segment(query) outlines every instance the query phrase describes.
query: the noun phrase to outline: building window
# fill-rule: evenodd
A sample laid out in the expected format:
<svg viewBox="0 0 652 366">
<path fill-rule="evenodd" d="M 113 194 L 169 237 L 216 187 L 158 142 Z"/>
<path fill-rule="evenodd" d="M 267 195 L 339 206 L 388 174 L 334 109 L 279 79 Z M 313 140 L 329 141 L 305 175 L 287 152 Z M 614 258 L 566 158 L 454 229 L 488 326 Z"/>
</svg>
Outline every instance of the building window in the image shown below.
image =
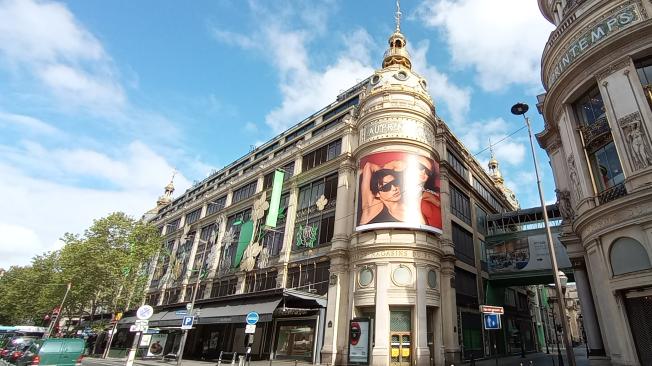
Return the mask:
<svg viewBox="0 0 652 366">
<path fill-rule="evenodd" d="M 488 271 L 487 254 L 487 250 L 485 241 L 481 240 L 480 241 L 480 251 L 481 259 L 480 257 L 481 265 L 481 269 L 484 271 Z"/>
<path fill-rule="evenodd" d="M 190 284 L 186 286 L 185 291 L 184 301 L 188 302 L 192 301 L 192 298 L 195 287 L 195 284 Z M 206 284 L 200 284 L 198 289 L 197 296 L 195 300 L 200 300 L 204 298 L 204 296 L 206 288 Z"/>
<path fill-rule="evenodd" d="M 179 227 L 180 222 L 181 218 L 179 217 L 174 220 L 167 223 L 166 228 L 167 226 L 166 234 L 168 234 L 172 233 L 178 229 Z"/>
<path fill-rule="evenodd" d="M 287 164 L 280 169 L 284 171 L 283 183 L 287 182 L 293 175 L 295 163 L 293 162 Z M 273 171 L 264 176 L 263 185 L 263 190 L 266 190 L 272 188 L 274 179 L 275 171 Z"/>
<path fill-rule="evenodd" d="M 281 196 L 280 201 L 277 223 L 277 227 L 263 231 L 263 235 L 260 241 L 263 248 L 267 248 L 270 256 L 275 256 L 279 255 L 281 249 L 282 249 L 285 230 L 285 226 L 287 218 L 287 211 L 289 204 L 289 193 L 286 193 Z M 265 222 L 263 221 L 261 225 Z"/>
<path fill-rule="evenodd" d="M 477 205 L 475 206 L 476 212 L 476 230 L 482 234 L 487 236 L 487 214 L 481 207 Z"/>
<path fill-rule="evenodd" d="M 157 293 L 152 293 L 147 295 L 145 299 L 145 303 L 151 306 L 157 306 L 160 298 L 160 292 L 155 292 Z"/>
<path fill-rule="evenodd" d="M 603 100 L 597 86 L 595 86 L 573 104 L 580 127 L 581 134 L 589 159 L 589 161 L 597 189 L 600 193 L 611 189 L 619 185 L 624 181 L 624 177 L 609 125 L 606 116 Z"/>
<path fill-rule="evenodd" d="M 644 59 L 635 62 L 636 70 L 644 90 L 648 102 L 652 107 L 652 56 Z"/>
<path fill-rule="evenodd" d="M 473 302 L 477 302 L 478 294 L 476 279 L 476 275 L 470 272 L 461 269 L 457 267 L 455 269 L 455 285 L 456 295 L 460 298 L 468 298 L 461 302 L 464 304 L 468 304 Z"/>
<path fill-rule="evenodd" d="M 250 219 L 251 215 L 251 209 L 247 209 L 227 217 L 226 230 L 224 237 L 221 258 L 218 269 L 218 273 L 222 274 L 230 272 L 234 265 L 235 255 L 237 250 L 241 228 L 243 223 Z"/>
<path fill-rule="evenodd" d="M 191 212 L 186 215 L 185 225 L 190 225 L 199 220 L 201 212 L 201 208 L 199 208 Z"/>
<path fill-rule="evenodd" d="M 165 291 L 164 295 L 163 304 L 165 305 L 177 303 L 179 302 L 179 298 L 181 293 L 181 289 L 179 288 L 172 288 L 174 289 L 169 289 Z"/>
<path fill-rule="evenodd" d="M 214 281 L 213 284 L 210 297 L 213 298 L 225 296 L 232 295 L 236 293 L 237 282 L 237 278 L 229 278 L 231 279 L 226 279 Z"/>
<path fill-rule="evenodd" d="M 184 279 L 186 275 L 188 269 L 188 265 L 190 257 L 190 253 L 194 243 L 195 232 L 190 232 L 187 236 L 184 241 L 179 243 L 175 257 L 174 265 L 170 268 L 171 274 L 171 278 L 173 283 L 180 284 Z"/>
<path fill-rule="evenodd" d="M 359 104 L 359 98 L 360 97 L 356 96 L 342 103 L 335 108 L 330 111 L 329 111 L 323 115 L 323 120 L 326 121 L 348 108 Z"/>
<path fill-rule="evenodd" d="M 309 153 L 303 156 L 302 163 L 302 170 L 303 172 L 307 171 L 324 163 L 331 160 L 340 155 L 341 151 L 341 140 L 336 140 Z"/>
<path fill-rule="evenodd" d="M 478 194 L 488 202 L 490 206 L 498 212 L 503 212 L 502 206 L 498 200 L 493 195 L 483 184 L 474 177 L 473 181 L 473 185 Z"/>
<path fill-rule="evenodd" d="M 454 249 L 456 257 L 463 262 L 475 266 L 475 261 L 474 248 L 473 237 L 471 233 L 464 229 L 459 225 L 455 223 L 452 223 L 452 239 L 455 247 Z"/>
<path fill-rule="evenodd" d="M 624 181 L 624 175 L 619 160 L 618 155 L 613 142 L 609 142 L 609 143 L 597 149 L 593 154 L 589 156 L 597 183 L 598 189 L 601 192 L 614 187 Z"/>
<path fill-rule="evenodd" d="M 616 240 L 612 245 L 610 251 L 610 260 L 613 274 L 617 275 L 644 270 L 652 268 L 649 255 L 641 243 L 634 239 L 628 237 L 624 237 Z"/>
<path fill-rule="evenodd" d="M 466 180 L 468 176 L 468 171 L 467 169 L 461 161 L 453 154 L 449 151 L 447 149 L 447 155 L 448 159 L 447 159 L 449 163 L 455 172 L 456 172 Z"/>
<path fill-rule="evenodd" d="M 233 192 L 232 203 L 236 203 L 246 199 L 254 195 L 256 191 L 257 182 L 255 181 L 244 186 L 239 188 Z"/>
<path fill-rule="evenodd" d="M 285 141 L 288 142 L 294 139 L 299 136 L 304 134 L 314 127 L 315 126 L 315 122 L 314 120 L 309 123 L 286 135 Z"/>
<path fill-rule="evenodd" d="M 199 274 L 201 279 L 204 279 L 210 267 L 211 253 L 214 248 L 214 243 L 209 242 L 213 231 L 216 232 L 214 236 L 217 237 L 217 224 L 213 223 L 202 228 L 193 263 L 191 277 L 194 278 Z"/>
<path fill-rule="evenodd" d="M 217 212 L 221 210 L 225 207 L 226 203 L 226 195 L 221 197 L 207 203 L 207 215 L 209 215 Z"/>
<path fill-rule="evenodd" d="M 275 270 L 273 271 L 261 272 L 259 273 L 255 272 L 251 272 L 247 274 L 245 281 L 245 293 L 257 292 L 277 288 L 277 271 Z"/>
<path fill-rule="evenodd" d="M 451 211 L 455 216 L 459 218 L 467 224 L 471 225 L 470 200 L 468 196 L 461 192 L 458 188 L 453 185 L 450 185 L 451 201 Z"/>
<path fill-rule="evenodd" d="M 516 293 L 514 289 L 508 288 L 507 288 L 505 292 L 505 305 L 511 306 L 512 307 L 516 307 Z"/>
<path fill-rule="evenodd" d="M 330 262 L 328 261 L 316 263 L 303 263 L 288 269 L 288 274 L 286 288 L 323 295 L 327 293 L 328 289 L 329 273 Z"/>
<path fill-rule="evenodd" d="M 151 287 L 155 287 L 159 285 L 160 281 L 166 273 L 167 273 L 173 248 L 174 248 L 175 239 L 169 239 L 166 243 L 164 247 L 159 255 L 159 259 L 153 277 L 151 284 Z"/>
<path fill-rule="evenodd" d="M 321 178 L 301 187 L 299 191 L 298 206 L 295 225 L 295 246 L 298 248 L 311 248 L 331 241 L 333 235 L 335 215 L 335 206 L 337 195 L 337 173 L 323 178 Z M 316 203 L 322 195 L 327 201 L 326 205 L 320 210 Z"/>
</svg>

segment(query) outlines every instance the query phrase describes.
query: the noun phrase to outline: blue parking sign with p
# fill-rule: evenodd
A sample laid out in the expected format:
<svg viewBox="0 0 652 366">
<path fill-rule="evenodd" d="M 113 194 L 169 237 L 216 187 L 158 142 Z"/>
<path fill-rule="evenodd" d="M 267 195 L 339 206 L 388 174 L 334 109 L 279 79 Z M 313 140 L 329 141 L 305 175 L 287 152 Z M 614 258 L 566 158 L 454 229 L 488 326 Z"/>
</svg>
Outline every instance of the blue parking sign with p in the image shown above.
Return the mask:
<svg viewBox="0 0 652 366">
<path fill-rule="evenodd" d="M 182 326 L 191 327 L 193 324 L 193 317 L 191 316 L 184 316 L 183 319 Z"/>
<path fill-rule="evenodd" d="M 500 314 L 489 313 L 485 313 L 484 315 L 483 313 L 484 321 L 484 329 L 487 330 L 496 330 L 501 329 L 501 323 Z"/>
</svg>

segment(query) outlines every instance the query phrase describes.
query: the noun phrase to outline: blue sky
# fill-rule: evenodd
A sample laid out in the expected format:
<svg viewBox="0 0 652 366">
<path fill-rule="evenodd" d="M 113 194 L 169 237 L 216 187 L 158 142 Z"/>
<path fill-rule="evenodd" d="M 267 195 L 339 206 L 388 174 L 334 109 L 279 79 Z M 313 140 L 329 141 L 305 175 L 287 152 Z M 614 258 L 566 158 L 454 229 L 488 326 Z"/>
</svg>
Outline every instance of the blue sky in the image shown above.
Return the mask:
<svg viewBox="0 0 652 366">
<path fill-rule="evenodd" d="M 178 195 L 213 169 L 218 169 L 333 101 L 338 93 L 370 75 L 380 64 L 388 35 L 393 31 L 395 4 L 392 0 L 250 1 L 233 0 L 180 2 L 91 0 L 68 2 L 25 0 L 0 0 L 0 193 L 3 203 L 0 212 L 0 267 L 28 264 L 33 255 L 60 247 L 58 240 L 66 231 L 80 233 L 95 219 L 114 211 L 124 211 L 136 217 L 153 206 L 175 168 L 180 172 L 175 180 Z M 407 36 L 415 71 L 426 77 L 439 114 L 474 154 L 522 126 L 522 120 L 508 112 L 515 101 L 528 102 L 535 131 L 542 130 L 542 121 L 536 110 L 536 95 L 543 92 L 540 81 L 540 56 L 552 27 L 540 13 L 535 0 L 403 0 L 401 31 Z M 516 193 L 522 207 L 536 206 L 538 201 L 525 129 L 494 147 L 507 183 Z M 538 148 L 547 202 L 554 202 L 554 185 L 546 154 Z M 486 151 L 476 157 L 485 166 L 490 154 Z"/>
</svg>

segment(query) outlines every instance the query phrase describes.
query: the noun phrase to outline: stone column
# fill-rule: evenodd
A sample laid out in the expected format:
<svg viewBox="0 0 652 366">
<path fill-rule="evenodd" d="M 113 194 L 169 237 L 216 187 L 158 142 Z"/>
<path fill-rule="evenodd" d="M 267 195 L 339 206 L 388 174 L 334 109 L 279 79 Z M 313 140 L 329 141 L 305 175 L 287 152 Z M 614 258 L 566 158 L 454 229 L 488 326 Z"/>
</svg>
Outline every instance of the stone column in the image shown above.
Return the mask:
<svg viewBox="0 0 652 366">
<path fill-rule="evenodd" d="M 584 328 L 585 331 L 590 354 L 604 355 L 604 347 L 601 335 L 589 282 L 584 264 L 583 262 L 578 265 L 574 266 L 574 273 L 578 296 L 581 309 Z"/>
<path fill-rule="evenodd" d="M 321 350 L 321 358 L 322 364 L 337 365 L 346 363 L 347 359 L 347 350 L 348 310 L 348 288 L 349 284 L 347 262 L 345 257 L 341 256 L 331 257 L 331 262 L 328 295 L 328 302 L 326 310 L 326 325 L 324 336 L 324 344 Z"/>
<path fill-rule="evenodd" d="M 416 364 L 418 366 L 426 366 L 430 364 L 430 353 L 427 342 L 427 323 L 426 292 L 428 268 L 426 264 L 419 263 L 415 265 L 417 266 L 416 286 L 416 303 L 415 310 L 416 346 L 415 350 Z"/>
<path fill-rule="evenodd" d="M 458 340 L 457 317 L 456 292 L 453 286 L 455 275 L 454 256 L 448 255 L 442 259 L 441 278 L 441 307 L 444 349 L 446 364 L 457 363 L 460 359 L 460 349 Z"/>
<path fill-rule="evenodd" d="M 434 313 L 433 325 L 434 327 L 434 349 L 435 353 L 433 356 L 435 365 L 443 365 L 445 361 L 444 354 L 443 330 L 442 317 L 443 312 L 440 305 Z"/>
<path fill-rule="evenodd" d="M 376 284 L 375 315 L 374 346 L 372 352 L 372 362 L 373 366 L 386 366 L 389 362 L 389 339 L 390 327 L 389 320 L 390 314 L 387 294 L 389 287 L 389 266 L 387 262 L 376 263 L 376 273 L 377 271 Z"/>
<path fill-rule="evenodd" d="M 353 175 L 354 169 L 352 163 L 347 160 L 341 163 L 339 171 L 335 217 L 334 231 L 330 253 L 331 266 L 330 270 L 331 276 L 329 286 L 326 319 L 327 324 L 332 321 L 332 327 L 326 327 L 324 337 L 324 344 L 321 351 L 322 357 L 322 363 L 331 364 L 341 364 L 346 363 L 347 339 L 349 314 L 348 303 L 349 290 L 348 257 L 349 237 L 352 227 L 352 217 L 350 213 L 355 211 L 352 205 L 354 198 L 354 189 L 349 189 L 349 185 L 353 183 Z"/>
</svg>

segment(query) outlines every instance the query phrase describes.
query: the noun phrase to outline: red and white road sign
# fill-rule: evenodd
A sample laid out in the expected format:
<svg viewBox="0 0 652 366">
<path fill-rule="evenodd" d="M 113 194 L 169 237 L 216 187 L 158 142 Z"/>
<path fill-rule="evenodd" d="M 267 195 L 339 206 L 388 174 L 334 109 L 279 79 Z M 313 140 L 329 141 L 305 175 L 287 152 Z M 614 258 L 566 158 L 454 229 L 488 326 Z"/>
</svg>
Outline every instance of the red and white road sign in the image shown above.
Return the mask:
<svg viewBox="0 0 652 366">
<path fill-rule="evenodd" d="M 499 306 L 484 305 L 480 305 L 480 312 L 483 313 L 502 314 L 504 314 L 504 308 Z"/>
</svg>

